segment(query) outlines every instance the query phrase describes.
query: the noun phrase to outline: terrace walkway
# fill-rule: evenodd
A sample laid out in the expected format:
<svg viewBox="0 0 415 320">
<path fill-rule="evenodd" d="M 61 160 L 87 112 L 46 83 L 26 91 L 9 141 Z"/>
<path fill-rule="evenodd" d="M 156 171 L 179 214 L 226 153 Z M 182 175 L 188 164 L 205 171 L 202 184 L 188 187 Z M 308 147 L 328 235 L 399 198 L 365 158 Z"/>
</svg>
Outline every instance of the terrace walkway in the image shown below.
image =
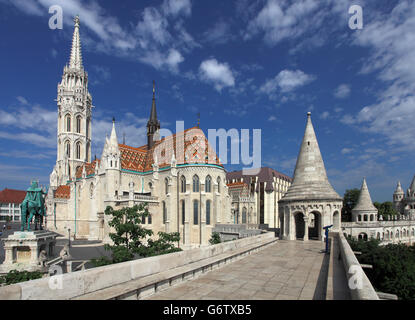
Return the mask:
<svg viewBox="0 0 415 320">
<path fill-rule="evenodd" d="M 223 267 L 210 272 L 195 279 L 178 285 L 149 297 L 152 300 L 235 300 L 239 299 L 248 300 L 258 299 L 263 300 L 281 300 L 285 299 L 294 300 L 325 300 L 329 267 L 329 256 L 321 252 L 324 248 L 324 244 L 319 241 L 280 241 L 256 253 Z M 342 283 L 347 280 L 343 271 L 344 278 Z"/>
</svg>

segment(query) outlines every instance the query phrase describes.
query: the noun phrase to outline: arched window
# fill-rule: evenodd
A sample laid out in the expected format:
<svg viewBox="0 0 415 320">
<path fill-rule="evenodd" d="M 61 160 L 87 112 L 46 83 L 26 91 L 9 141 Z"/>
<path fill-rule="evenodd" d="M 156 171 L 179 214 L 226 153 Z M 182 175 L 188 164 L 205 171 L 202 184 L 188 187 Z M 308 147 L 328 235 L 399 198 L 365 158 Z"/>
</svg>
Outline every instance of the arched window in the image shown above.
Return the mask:
<svg viewBox="0 0 415 320">
<path fill-rule="evenodd" d="M 86 137 L 88 138 L 89 137 L 89 133 L 90 119 L 88 118 L 86 122 Z"/>
<path fill-rule="evenodd" d="M 199 177 L 196 175 L 194 175 L 193 178 L 193 192 L 199 192 Z"/>
<path fill-rule="evenodd" d="M 244 207 L 242 211 L 242 223 L 245 224 L 246 224 L 247 220 L 247 209 Z"/>
<path fill-rule="evenodd" d="M 163 210 L 163 223 L 164 225 L 167 221 L 167 209 L 165 201 L 162 202 Z"/>
<path fill-rule="evenodd" d="M 65 152 L 68 158 L 71 158 L 71 150 L 70 143 L 68 140 L 65 144 Z"/>
<path fill-rule="evenodd" d="M 185 223 L 185 201 L 183 200 L 181 200 L 182 220 L 182 225 L 186 224 Z"/>
<path fill-rule="evenodd" d="M 217 179 L 217 183 L 218 193 L 222 192 L 221 191 L 221 180 L 219 176 Z"/>
<path fill-rule="evenodd" d="M 205 192 L 210 193 L 211 191 L 211 177 L 208 175 L 205 180 Z"/>
<path fill-rule="evenodd" d="M 85 158 L 87 162 L 90 162 L 89 155 L 90 143 L 88 142 L 86 146 L 85 154 Z"/>
<path fill-rule="evenodd" d="M 199 210 L 198 211 L 199 207 L 199 203 L 198 200 L 194 200 L 193 203 L 193 223 L 194 225 L 198 225 L 199 223 L 199 212 L 198 214 Z"/>
<path fill-rule="evenodd" d="M 146 224 L 146 218 L 144 215 L 142 218 L 142 222 L 140 223 L 145 224 Z"/>
<path fill-rule="evenodd" d="M 210 225 L 211 221 L 211 202 L 212 201 L 208 200 L 206 202 L 206 225 Z"/>
<path fill-rule="evenodd" d="M 169 183 L 168 178 L 165 178 L 165 194 L 167 195 L 169 192 Z"/>
<path fill-rule="evenodd" d="M 76 159 L 81 159 L 81 143 L 79 142 L 77 142 L 76 147 Z"/>
<path fill-rule="evenodd" d="M 76 121 L 76 131 L 77 133 L 81 133 L 81 118 L 82 120 L 81 116 L 77 116 Z"/>
<path fill-rule="evenodd" d="M 185 176 L 181 176 L 181 193 L 185 193 L 186 191 L 186 180 Z"/>
<path fill-rule="evenodd" d="M 65 118 L 66 126 L 66 130 L 67 132 L 71 132 L 71 117 L 68 113 L 68 116 L 67 114 Z"/>
<path fill-rule="evenodd" d="M 150 213 L 148 216 L 148 224 L 152 224 L 152 216 Z"/>
</svg>

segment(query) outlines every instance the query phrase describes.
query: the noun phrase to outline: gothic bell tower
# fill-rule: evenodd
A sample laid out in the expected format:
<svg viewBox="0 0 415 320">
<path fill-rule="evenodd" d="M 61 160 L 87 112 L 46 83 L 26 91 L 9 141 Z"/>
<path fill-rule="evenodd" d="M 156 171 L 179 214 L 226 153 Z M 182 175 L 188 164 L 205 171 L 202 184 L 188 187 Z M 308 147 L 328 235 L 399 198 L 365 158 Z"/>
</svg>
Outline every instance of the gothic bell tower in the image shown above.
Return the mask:
<svg viewBox="0 0 415 320">
<path fill-rule="evenodd" d="M 154 145 L 157 138 L 158 131 L 160 128 L 160 121 L 158 121 L 157 116 L 156 106 L 155 99 L 155 83 L 153 80 L 153 95 L 151 111 L 149 120 L 147 124 L 147 137 L 148 137 L 147 141 L 147 145 L 148 149 L 151 149 Z"/>
<path fill-rule="evenodd" d="M 71 52 L 69 62 L 64 68 L 62 79 L 58 86 L 57 100 L 58 112 L 57 139 L 57 161 L 51 177 L 51 186 L 65 184 L 69 180 L 74 180 L 77 168 L 86 162 L 91 162 L 91 130 L 92 104 L 92 98 L 88 90 L 88 75 L 83 66 L 82 61 L 81 46 L 79 28 L 80 30 L 80 20 L 77 15 L 74 20 L 74 29 Z"/>
</svg>

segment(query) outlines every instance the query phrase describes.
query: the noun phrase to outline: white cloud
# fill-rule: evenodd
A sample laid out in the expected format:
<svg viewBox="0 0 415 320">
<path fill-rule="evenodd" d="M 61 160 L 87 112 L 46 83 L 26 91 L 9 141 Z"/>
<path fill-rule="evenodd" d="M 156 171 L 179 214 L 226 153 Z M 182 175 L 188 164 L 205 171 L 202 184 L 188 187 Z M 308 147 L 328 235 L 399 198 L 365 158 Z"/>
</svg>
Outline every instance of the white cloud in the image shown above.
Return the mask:
<svg viewBox="0 0 415 320">
<path fill-rule="evenodd" d="M 315 80 L 315 76 L 306 74 L 300 70 L 282 70 L 272 79 L 266 81 L 261 87 L 259 91 L 266 94 L 271 98 L 274 99 L 276 94 L 279 92 L 284 93 L 290 92 Z"/>
<path fill-rule="evenodd" d="M 191 16 L 191 0 L 166 0 L 160 5 L 156 7 L 146 7 L 142 12 L 138 21 L 135 26 L 131 22 L 124 28 L 120 23 L 118 19 L 100 6 L 99 2 L 95 0 L 84 2 L 77 0 L 29 0 L 21 1 L 1 0 L 4 2 L 17 8 L 26 14 L 49 17 L 48 8 L 52 5 L 58 5 L 62 7 L 64 14 L 64 24 L 72 29 L 73 25 L 72 17 L 79 14 L 81 21 L 81 37 L 84 49 L 136 60 L 159 69 L 165 68 L 169 71 L 177 73 L 179 64 L 185 60 L 181 52 L 190 52 L 193 48 L 200 46 L 183 27 L 183 18 Z"/>
<path fill-rule="evenodd" d="M 320 116 L 320 120 L 321 119 L 325 120 L 329 118 L 330 115 L 328 111 L 323 112 Z"/>
<path fill-rule="evenodd" d="M 268 119 L 268 121 L 275 121 L 278 119 L 273 115 L 271 115 Z"/>
<path fill-rule="evenodd" d="M 378 78 L 386 84 L 386 88 L 377 95 L 378 102 L 364 107 L 355 116 L 347 115 L 341 120 L 348 124 L 358 124 L 361 129 L 386 136 L 390 144 L 403 145 L 410 150 L 415 150 L 415 126 L 411 124 L 415 123 L 415 54 L 415 5 L 414 1 L 400 1 L 387 15 L 375 16 L 373 20 L 366 23 L 361 32 L 355 34 L 354 44 L 370 48 L 370 55 L 362 69 L 363 73 L 377 72 Z"/>
<path fill-rule="evenodd" d="M 201 80 L 212 83 L 217 91 L 221 91 L 225 87 L 233 87 L 235 84 L 235 79 L 233 74 L 228 64 L 226 63 L 219 63 L 216 59 L 212 58 L 202 62 L 199 68 L 199 73 Z"/>
<path fill-rule="evenodd" d="M 351 91 L 350 86 L 350 85 L 345 84 L 341 84 L 335 89 L 334 94 L 335 97 L 341 99 L 345 98 L 349 96 Z"/>
<path fill-rule="evenodd" d="M 343 148 L 341 151 L 342 154 L 348 154 L 352 152 L 354 150 L 350 148 Z"/>
<path fill-rule="evenodd" d="M 204 41 L 214 44 L 223 44 L 228 42 L 232 37 L 232 35 L 230 31 L 230 27 L 228 23 L 222 20 L 218 21 L 209 29 L 203 34 Z"/>
</svg>

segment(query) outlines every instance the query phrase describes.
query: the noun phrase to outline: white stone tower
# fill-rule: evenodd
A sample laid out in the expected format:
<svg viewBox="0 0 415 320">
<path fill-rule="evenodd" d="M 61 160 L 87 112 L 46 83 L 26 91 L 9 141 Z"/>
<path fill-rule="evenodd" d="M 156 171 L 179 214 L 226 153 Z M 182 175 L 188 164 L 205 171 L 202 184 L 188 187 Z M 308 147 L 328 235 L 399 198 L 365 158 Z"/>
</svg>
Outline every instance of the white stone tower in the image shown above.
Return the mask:
<svg viewBox="0 0 415 320">
<path fill-rule="evenodd" d="M 378 210 L 373 204 L 367 185 L 365 178 L 364 177 L 362 184 L 361 189 L 358 200 L 356 206 L 352 210 L 352 222 L 374 222 L 378 220 Z"/>
<path fill-rule="evenodd" d="M 298 156 L 292 185 L 288 189 L 286 193 L 279 202 L 280 233 L 283 239 L 291 240 L 300 239 L 306 241 L 310 238 L 323 240 L 323 227 L 329 225 L 333 225 L 332 231 L 340 231 L 341 217 L 342 199 L 333 188 L 328 180 L 324 164 L 311 120 L 311 113 L 307 113 L 307 122 L 304 136 Z"/>
<path fill-rule="evenodd" d="M 401 185 L 400 181 L 398 181 L 397 187 L 393 195 L 393 204 L 395 209 L 399 212 L 401 212 L 402 205 L 405 193 L 404 192 Z"/>
<path fill-rule="evenodd" d="M 75 176 L 77 168 L 86 162 L 91 162 L 91 129 L 92 103 L 92 98 L 88 90 L 88 73 L 83 69 L 80 36 L 79 32 L 80 24 L 80 20 L 78 16 L 74 20 L 74 29 L 72 45 L 69 64 L 65 66 L 61 82 L 58 85 L 57 103 L 58 107 L 57 148 L 57 161 L 50 178 L 50 184 L 52 188 L 64 184 L 69 180 L 73 180 Z"/>
</svg>

